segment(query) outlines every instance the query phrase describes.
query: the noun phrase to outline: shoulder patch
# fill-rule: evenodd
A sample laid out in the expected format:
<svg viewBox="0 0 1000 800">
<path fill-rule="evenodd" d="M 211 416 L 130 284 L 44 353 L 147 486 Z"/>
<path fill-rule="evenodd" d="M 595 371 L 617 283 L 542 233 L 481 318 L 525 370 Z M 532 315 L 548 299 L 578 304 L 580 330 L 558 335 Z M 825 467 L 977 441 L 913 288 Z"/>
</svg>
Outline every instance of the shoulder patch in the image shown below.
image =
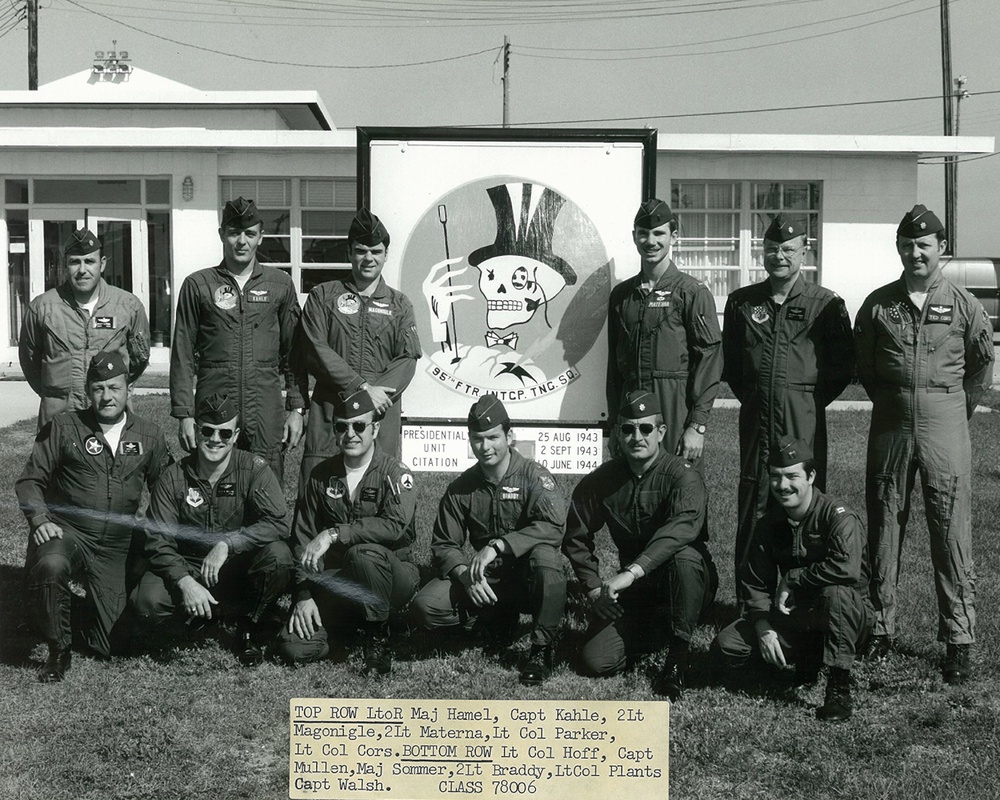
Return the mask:
<svg viewBox="0 0 1000 800">
<path fill-rule="evenodd" d="M 414 483 L 413 476 L 408 472 L 402 474 L 399 481 L 400 485 L 404 490 L 408 491 L 412 490 Z"/>
<path fill-rule="evenodd" d="M 543 488 L 549 491 L 554 491 L 555 487 L 555 483 L 552 477 L 547 474 L 543 474 L 540 478 L 540 482 Z"/>
<path fill-rule="evenodd" d="M 846 508 L 843 506 L 837 506 L 834 511 L 838 514 L 842 514 L 846 513 Z"/>
</svg>

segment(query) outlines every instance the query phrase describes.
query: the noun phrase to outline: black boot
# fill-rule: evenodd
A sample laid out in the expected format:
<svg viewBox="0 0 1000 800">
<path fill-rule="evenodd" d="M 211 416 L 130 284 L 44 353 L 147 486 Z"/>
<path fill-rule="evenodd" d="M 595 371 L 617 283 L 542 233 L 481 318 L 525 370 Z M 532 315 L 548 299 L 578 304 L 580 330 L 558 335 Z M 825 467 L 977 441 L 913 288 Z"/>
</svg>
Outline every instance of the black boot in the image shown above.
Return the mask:
<svg viewBox="0 0 1000 800">
<path fill-rule="evenodd" d="M 45 683 L 61 682 L 71 665 L 71 652 L 69 647 L 59 647 L 50 643 L 48 656 L 46 662 L 38 671 L 38 681 Z"/>
<path fill-rule="evenodd" d="M 819 720 L 834 722 L 844 721 L 850 718 L 852 714 L 851 679 L 851 674 L 849 669 L 830 667 L 827 682 L 824 705 L 817 709 L 816 715 Z"/>
<path fill-rule="evenodd" d="M 970 653 L 972 647 L 968 644 L 946 644 L 946 656 L 942 666 L 943 680 L 950 685 L 959 685 L 965 683 L 971 676 Z"/>
<path fill-rule="evenodd" d="M 875 634 L 870 637 L 867 649 L 861 659 L 867 662 L 877 662 L 885 659 L 891 652 L 893 645 L 890 635 L 885 634 Z"/>
<path fill-rule="evenodd" d="M 553 647 L 551 643 L 546 645 L 538 644 L 533 644 L 527 660 L 521 670 L 519 680 L 522 685 L 531 686 L 539 685 L 550 676 L 553 664 Z"/>
<path fill-rule="evenodd" d="M 244 666 L 256 666 L 262 663 L 264 659 L 263 649 L 257 640 L 258 626 L 247 618 L 241 618 L 237 624 L 237 632 L 236 653 L 239 660 Z"/>
<path fill-rule="evenodd" d="M 681 698 L 685 685 L 685 676 L 689 653 L 689 643 L 676 637 L 672 637 L 667 656 L 660 672 L 654 682 L 653 687 L 654 693 L 667 696 L 673 703 Z"/>
<path fill-rule="evenodd" d="M 387 675 L 391 672 L 392 664 L 392 653 L 389 643 L 389 634 L 388 623 L 365 623 L 363 631 L 363 663 L 361 671 L 364 676 L 382 676 Z"/>
</svg>

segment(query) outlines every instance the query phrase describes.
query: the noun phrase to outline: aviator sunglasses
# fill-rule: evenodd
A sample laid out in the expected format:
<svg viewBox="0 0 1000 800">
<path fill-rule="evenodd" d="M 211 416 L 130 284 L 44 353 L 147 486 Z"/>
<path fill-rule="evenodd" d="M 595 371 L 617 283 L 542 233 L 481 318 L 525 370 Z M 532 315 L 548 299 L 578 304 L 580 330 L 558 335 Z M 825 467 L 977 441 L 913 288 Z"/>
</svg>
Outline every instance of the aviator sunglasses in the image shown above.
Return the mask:
<svg viewBox="0 0 1000 800">
<path fill-rule="evenodd" d="M 207 425 L 205 425 L 200 428 L 200 432 L 203 437 L 210 440 L 213 434 L 218 434 L 221 441 L 228 441 L 235 435 L 236 431 L 231 429 L 221 428 L 217 428 Z"/>
<path fill-rule="evenodd" d="M 618 426 L 622 434 L 626 436 L 630 436 L 635 432 L 637 428 L 641 435 L 648 437 L 656 427 L 653 423 L 641 423 L 637 425 L 633 423 L 623 423 Z"/>
<path fill-rule="evenodd" d="M 360 434 L 364 433 L 368 426 L 374 424 L 363 421 L 357 421 L 349 423 L 347 422 L 338 421 L 334 423 L 334 428 L 337 434 L 347 433 L 349 427 L 351 427 L 355 433 Z"/>
</svg>

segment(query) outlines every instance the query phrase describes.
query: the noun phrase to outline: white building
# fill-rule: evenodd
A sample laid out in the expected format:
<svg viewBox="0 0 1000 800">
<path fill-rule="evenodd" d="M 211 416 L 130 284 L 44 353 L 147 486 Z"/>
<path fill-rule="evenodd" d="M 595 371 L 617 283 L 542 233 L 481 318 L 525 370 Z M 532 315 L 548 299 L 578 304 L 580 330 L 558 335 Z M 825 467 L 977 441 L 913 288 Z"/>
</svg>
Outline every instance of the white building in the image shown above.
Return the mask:
<svg viewBox="0 0 1000 800">
<path fill-rule="evenodd" d="M 217 235 L 220 206 L 237 195 L 255 199 L 266 222 L 262 255 L 291 274 L 303 297 L 311 288 L 346 267 L 344 235 L 356 207 L 356 132 L 337 129 L 316 91 L 204 92 L 134 68 L 111 70 L 111 62 L 29 91 L 0 91 L 0 183 L 4 184 L 0 219 L 0 244 L 7 255 L 4 279 L 0 283 L 0 361 L 17 363 L 16 344 L 24 304 L 61 280 L 60 253 L 70 230 L 86 224 L 105 242 L 109 281 L 135 292 L 147 306 L 154 340 L 153 364 L 167 364 L 174 296 L 184 278 L 196 269 L 220 262 L 222 249 Z M 809 216 L 812 275 L 844 296 L 853 315 L 869 290 L 900 272 L 893 245 L 895 225 L 917 198 L 917 164 L 919 157 L 992 153 L 992 137 L 660 135 L 658 139 L 656 190 L 680 215 L 682 242 L 677 262 L 706 280 L 716 294 L 720 312 L 728 291 L 760 278 L 760 237 L 770 212 L 787 209 Z"/>
</svg>

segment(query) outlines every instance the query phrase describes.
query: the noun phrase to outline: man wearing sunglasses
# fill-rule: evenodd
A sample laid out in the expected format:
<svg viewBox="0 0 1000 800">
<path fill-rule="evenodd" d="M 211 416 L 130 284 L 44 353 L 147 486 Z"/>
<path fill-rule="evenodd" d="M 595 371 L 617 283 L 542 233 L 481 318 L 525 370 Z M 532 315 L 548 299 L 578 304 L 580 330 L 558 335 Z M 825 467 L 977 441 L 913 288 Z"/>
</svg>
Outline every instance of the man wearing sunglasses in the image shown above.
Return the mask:
<svg viewBox="0 0 1000 800">
<path fill-rule="evenodd" d="M 706 284 L 679 270 L 670 257 L 677 240 L 677 221 L 668 204 L 655 198 L 643 202 L 634 217 L 633 239 L 640 257 L 640 272 L 617 285 L 611 292 L 608 317 L 609 347 L 607 378 L 608 419 L 612 422 L 628 391 L 645 391 L 656 395 L 665 428 L 663 440 L 667 452 L 695 462 L 702 456 L 708 420 L 718 389 L 722 365 L 721 337 L 713 295 Z"/>
<path fill-rule="evenodd" d="M 713 646 L 731 668 L 743 668 L 755 652 L 769 666 L 783 671 L 794 663 L 798 684 L 815 683 L 821 664 L 828 668 L 825 702 L 815 713 L 821 721 L 844 721 L 852 715 L 851 668 L 872 627 L 873 613 L 868 596 L 867 538 L 860 516 L 842 501 L 826 495 L 815 486 L 817 466 L 807 442 L 786 437 L 769 454 L 769 488 L 776 501 L 757 525 L 739 578 L 748 601 L 746 615 L 718 633 Z"/>
<path fill-rule="evenodd" d="M 145 554 L 149 567 L 132 596 L 132 604 L 140 620 L 153 624 L 182 621 L 200 626 L 219 616 L 237 617 L 236 655 L 245 665 L 255 665 L 263 660 L 261 619 L 290 583 L 293 571 L 292 556 L 286 543 L 289 533 L 289 515 L 283 493 L 275 475 L 264 458 L 235 448 L 240 429 L 236 406 L 226 395 L 213 394 L 200 399 L 195 414 L 196 450 L 166 470 L 152 491 L 147 517 Z"/>
<path fill-rule="evenodd" d="M 627 667 L 641 649 L 668 645 L 665 661 L 653 689 L 675 701 L 682 696 L 692 634 L 704 610 L 713 602 L 718 580 L 707 546 L 707 494 L 701 474 L 687 460 L 665 452 L 660 445 L 667 431 L 656 398 L 648 392 L 628 393 L 618 413 L 615 431 L 620 455 L 583 478 L 574 490 L 569 510 L 563 548 L 591 603 L 590 620 L 580 655 L 584 672 L 596 676 L 614 675 Z M 606 524 L 618 553 L 618 572 L 602 580 L 595 545 L 595 534 Z"/>
<path fill-rule="evenodd" d="M 426 629 L 450 629 L 489 633 L 499 645 L 509 645 L 522 611 L 533 614 L 530 655 L 520 670 L 520 683 L 533 687 L 548 679 L 553 665 L 553 643 L 562 617 L 566 596 L 566 581 L 558 551 L 564 533 L 564 502 L 551 475 L 544 467 L 516 452 L 509 416 L 499 398 L 488 393 L 473 405 L 468 416 L 469 443 L 478 463 L 452 481 L 441 500 L 431 542 L 433 563 L 439 575 L 420 590 L 413 602 L 414 614 Z M 471 559 L 465 553 L 466 540 L 475 552 Z"/>
<path fill-rule="evenodd" d="M 216 393 L 229 395 L 236 403 L 241 423 L 237 447 L 264 457 L 281 481 L 283 474 L 283 447 L 294 448 L 302 437 L 306 377 L 292 370 L 293 340 L 300 314 L 297 294 L 290 277 L 276 268 L 261 264 L 257 254 L 264 237 L 264 220 L 253 201 L 241 197 L 226 203 L 218 233 L 222 243 L 223 261 L 216 266 L 201 269 L 186 278 L 179 291 L 170 369 L 171 415 L 178 419 L 178 439 L 185 451 L 193 451 L 198 443 L 194 410 L 198 399 Z"/>
<path fill-rule="evenodd" d="M 49 657 L 37 676 L 43 682 L 60 682 L 71 665 L 71 577 L 80 580 L 86 588 L 85 615 L 76 625 L 88 650 L 104 659 L 112 653 L 111 634 L 125 607 L 127 563 L 132 543 L 135 518 L 144 486 L 152 487 L 170 459 L 163 433 L 156 425 L 126 410 L 132 392 L 128 367 L 120 351 L 99 353 L 92 359 L 87 374 L 88 409 L 59 414 L 40 430 L 15 491 L 30 528 L 26 572 L 29 610 L 48 645 Z"/>
<path fill-rule="evenodd" d="M 825 409 L 846 387 L 854 372 L 853 333 L 844 301 L 832 291 L 807 281 L 800 272 L 807 252 L 807 227 L 805 221 L 778 213 L 763 235 L 764 265 L 768 279 L 732 292 L 725 309 L 723 337 L 724 365 L 723 376 L 741 403 L 739 423 L 740 449 L 740 474 L 734 575 L 746 557 L 755 524 L 774 501 L 768 485 L 769 452 L 783 436 L 794 435 L 808 443 L 817 466 L 816 487 L 825 488 L 827 457 Z"/>
<path fill-rule="evenodd" d="M 419 586 L 419 570 L 410 560 L 410 549 L 414 542 L 416 494 L 412 472 L 395 457 L 376 446 L 381 416 L 367 391 L 360 391 L 339 400 L 334 409 L 334 431 L 339 453 L 313 469 L 306 484 L 293 532 L 296 579 L 291 617 L 280 635 L 279 651 L 286 660 L 295 663 L 315 661 L 329 654 L 329 634 L 360 628 L 363 636 L 363 674 L 376 676 L 391 672 L 392 654 L 389 643 L 389 616 L 409 602 Z"/>
</svg>

